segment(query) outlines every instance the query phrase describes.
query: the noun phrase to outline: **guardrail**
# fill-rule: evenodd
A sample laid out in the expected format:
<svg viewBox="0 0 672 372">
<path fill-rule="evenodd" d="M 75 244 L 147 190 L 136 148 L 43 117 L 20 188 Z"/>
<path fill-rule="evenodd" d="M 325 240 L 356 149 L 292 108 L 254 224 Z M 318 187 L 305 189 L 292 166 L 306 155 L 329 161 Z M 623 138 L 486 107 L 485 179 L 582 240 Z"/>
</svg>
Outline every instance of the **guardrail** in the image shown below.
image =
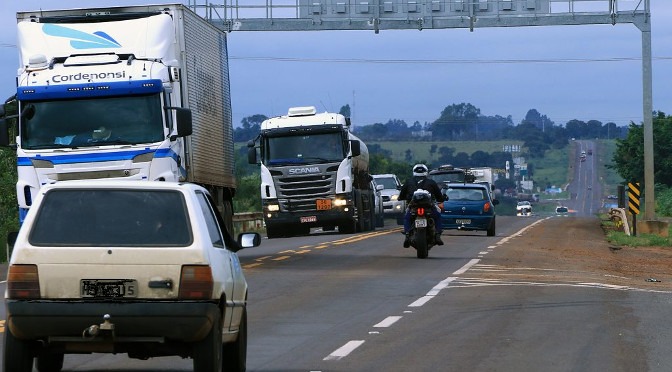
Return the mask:
<svg viewBox="0 0 672 372">
<path fill-rule="evenodd" d="M 233 215 L 234 236 L 236 236 L 240 233 L 245 232 L 257 232 L 264 229 L 263 218 L 262 212 L 245 212 L 243 213 L 237 213 Z"/>
</svg>

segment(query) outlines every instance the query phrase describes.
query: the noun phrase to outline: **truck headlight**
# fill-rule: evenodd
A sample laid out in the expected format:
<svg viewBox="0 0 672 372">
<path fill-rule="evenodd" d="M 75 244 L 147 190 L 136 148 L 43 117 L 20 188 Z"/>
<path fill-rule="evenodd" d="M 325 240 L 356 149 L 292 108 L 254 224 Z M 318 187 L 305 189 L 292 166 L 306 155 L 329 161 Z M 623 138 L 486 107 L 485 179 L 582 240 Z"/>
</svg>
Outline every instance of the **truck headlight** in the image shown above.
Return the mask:
<svg viewBox="0 0 672 372">
<path fill-rule="evenodd" d="M 279 211 L 279 205 L 277 204 L 269 204 L 267 207 L 269 212 L 275 212 Z"/>
<path fill-rule="evenodd" d="M 398 194 L 393 194 L 395 195 L 392 195 L 390 199 L 393 201 L 397 201 L 399 196 Z"/>
<path fill-rule="evenodd" d="M 344 199 L 335 199 L 333 203 L 333 205 L 337 207 L 341 207 L 346 205 L 346 200 Z"/>
</svg>

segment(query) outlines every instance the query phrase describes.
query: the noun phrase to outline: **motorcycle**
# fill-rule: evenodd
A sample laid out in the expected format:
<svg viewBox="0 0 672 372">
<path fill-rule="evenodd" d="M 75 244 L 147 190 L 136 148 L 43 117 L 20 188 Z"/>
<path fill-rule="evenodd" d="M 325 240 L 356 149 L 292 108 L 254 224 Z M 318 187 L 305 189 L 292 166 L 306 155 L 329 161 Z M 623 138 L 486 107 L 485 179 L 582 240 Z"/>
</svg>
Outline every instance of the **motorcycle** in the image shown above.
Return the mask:
<svg viewBox="0 0 672 372">
<path fill-rule="evenodd" d="M 419 189 L 414 192 L 409 204 L 411 220 L 409 235 L 410 239 L 410 245 L 416 249 L 417 257 L 423 259 L 428 257 L 428 251 L 436 244 L 435 237 L 435 229 L 434 220 L 432 217 L 432 208 L 435 208 L 431 195 L 427 190 Z"/>
</svg>

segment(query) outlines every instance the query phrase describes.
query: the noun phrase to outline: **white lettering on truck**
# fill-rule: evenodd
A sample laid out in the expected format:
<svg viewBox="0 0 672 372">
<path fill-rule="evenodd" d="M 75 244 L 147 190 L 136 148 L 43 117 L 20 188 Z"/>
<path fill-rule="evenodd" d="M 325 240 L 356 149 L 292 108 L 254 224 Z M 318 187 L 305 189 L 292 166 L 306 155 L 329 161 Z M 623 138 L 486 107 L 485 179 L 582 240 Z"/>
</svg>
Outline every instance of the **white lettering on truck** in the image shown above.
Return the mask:
<svg viewBox="0 0 672 372">
<path fill-rule="evenodd" d="M 290 168 L 287 173 L 294 175 L 299 174 L 316 173 L 320 173 L 320 171 L 319 167 L 308 167 L 304 168 Z"/>
<path fill-rule="evenodd" d="M 79 73 L 71 75 L 54 75 L 51 82 L 58 83 L 68 82 L 75 81 L 83 81 L 81 80 L 89 81 L 93 79 L 101 79 L 99 80 L 108 79 L 121 79 L 126 77 L 125 71 L 118 72 L 91 73 Z"/>
</svg>

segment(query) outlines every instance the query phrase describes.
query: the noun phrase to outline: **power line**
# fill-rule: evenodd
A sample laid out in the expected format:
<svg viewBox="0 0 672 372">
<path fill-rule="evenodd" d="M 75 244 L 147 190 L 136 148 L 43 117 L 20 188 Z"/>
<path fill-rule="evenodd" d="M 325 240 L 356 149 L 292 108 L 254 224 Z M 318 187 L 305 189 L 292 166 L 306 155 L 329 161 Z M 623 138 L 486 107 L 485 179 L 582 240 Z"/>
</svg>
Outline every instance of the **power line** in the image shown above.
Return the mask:
<svg viewBox="0 0 672 372">
<path fill-rule="evenodd" d="M 369 64 L 513 64 L 546 63 L 579 63 L 612 62 L 626 62 L 641 61 L 641 57 L 624 57 L 602 58 L 560 58 L 538 59 L 495 59 L 491 60 L 479 59 L 364 59 L 350 58 L 346 59 L 332 58 L 275 57 L 250 57 L 230 56 L 230 60 L 262 61 L 285 62 L 320 63 L 346 63 Z M 652 60 L 672 60 L 672 57 L 653 57 Z"/>
</svg>

